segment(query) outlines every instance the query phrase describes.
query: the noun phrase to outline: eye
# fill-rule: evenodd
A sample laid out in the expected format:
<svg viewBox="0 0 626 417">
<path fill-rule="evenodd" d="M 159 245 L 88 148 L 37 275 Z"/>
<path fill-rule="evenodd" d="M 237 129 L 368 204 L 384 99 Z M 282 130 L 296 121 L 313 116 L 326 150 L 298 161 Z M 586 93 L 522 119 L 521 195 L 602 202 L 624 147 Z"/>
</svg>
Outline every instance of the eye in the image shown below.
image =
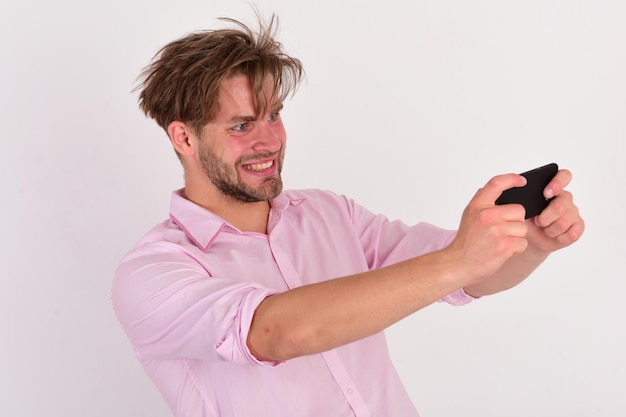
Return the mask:
<svg viewBox="0 0 626 417">
<path fill-rule="evenodd" d="M 238 132 L 243 132 L 247 129 L 249 124 L 247 123 L 240 123 L 242 124 L 238 124 L 232 127 L 232 130 Z"/>
<path fill-rule="evenodd" d="M 280 113 L 277 112 L 272 114 L 268 117 L 268 121 L 273 122 L 278 120 L 280 116 Z"/>
</svg>

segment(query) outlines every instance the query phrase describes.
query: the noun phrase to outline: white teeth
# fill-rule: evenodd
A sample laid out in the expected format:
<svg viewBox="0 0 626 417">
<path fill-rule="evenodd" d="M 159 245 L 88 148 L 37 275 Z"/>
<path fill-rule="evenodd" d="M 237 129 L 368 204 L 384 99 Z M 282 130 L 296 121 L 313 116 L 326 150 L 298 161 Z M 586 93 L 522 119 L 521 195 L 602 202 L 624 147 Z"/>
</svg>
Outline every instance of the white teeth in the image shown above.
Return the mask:
<svg viewBox="0 0 626 417">
<path fill-rule="evenodd" d="M 261 171 L 269 168 L 273 165 L 273 161 L 271 161 L 261 164 L 257 164 L 245 165 L 246 168 L 253 171 Z"/>
</svg>

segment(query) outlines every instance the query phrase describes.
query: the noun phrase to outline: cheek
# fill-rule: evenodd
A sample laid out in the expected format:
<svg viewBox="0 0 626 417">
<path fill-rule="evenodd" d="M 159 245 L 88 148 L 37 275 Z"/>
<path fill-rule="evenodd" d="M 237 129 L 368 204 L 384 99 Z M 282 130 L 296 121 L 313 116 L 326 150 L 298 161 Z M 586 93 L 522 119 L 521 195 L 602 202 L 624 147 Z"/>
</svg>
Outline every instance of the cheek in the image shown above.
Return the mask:
<svg viewBox="0 0 626 417">
<path fill-rule="evenodd" d="M 276 127 L 275 134 L 277 139 L 284 145 L 286 142 L 286 131 L 282 122 L 281 120 L 277 125 Z"/>
<path fill-rule="evenodd" d="M 221 155 L 223 159 L 233 160 L 239 157 L 249 149 L 250 145 L 249 141 L 244 138 L 230 138 L 228 142 L 220 149 Z"/>
</svg>

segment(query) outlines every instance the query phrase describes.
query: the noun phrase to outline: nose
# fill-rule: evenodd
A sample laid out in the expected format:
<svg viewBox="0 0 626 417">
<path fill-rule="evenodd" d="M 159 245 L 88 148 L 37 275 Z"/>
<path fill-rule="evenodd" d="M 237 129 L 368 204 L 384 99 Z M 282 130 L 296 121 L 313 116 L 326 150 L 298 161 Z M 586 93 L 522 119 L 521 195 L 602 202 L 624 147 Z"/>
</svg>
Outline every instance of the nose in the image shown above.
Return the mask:
<svg viewBox="0 0 626 417">
<path fill-rule="evenodd" d="M 272 124 L 265 122 L 263 123 L 259 123 L 254 140 L 253 149 L 256 151 L 275 152 L 281 149 L 285 141 L 286 134 L 283 125 Z"/>
</svg>

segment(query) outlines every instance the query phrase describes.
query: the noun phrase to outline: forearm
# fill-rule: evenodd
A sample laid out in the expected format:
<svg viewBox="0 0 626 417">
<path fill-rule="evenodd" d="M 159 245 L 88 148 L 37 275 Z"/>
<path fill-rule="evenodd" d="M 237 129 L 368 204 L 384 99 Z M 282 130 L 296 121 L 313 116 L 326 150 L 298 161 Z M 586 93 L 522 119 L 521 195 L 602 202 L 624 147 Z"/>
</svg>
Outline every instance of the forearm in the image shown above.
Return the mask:
<svg viewBox="0 0 626 417">
<path fill-rule="evenodd" d="M 390 266 L 385 268 L 305 286 L 266 298 L 258 307 L 249 334 L 248 345 L 257 358 L 268 360 L 284 360 L 299 356 L 322 352 L 366 337 L 379 332 L 401 319 L 430 304 L 459 288 L 467 277 L 458 265 L 446 252 L 439 251 Z"/>
</svg>

